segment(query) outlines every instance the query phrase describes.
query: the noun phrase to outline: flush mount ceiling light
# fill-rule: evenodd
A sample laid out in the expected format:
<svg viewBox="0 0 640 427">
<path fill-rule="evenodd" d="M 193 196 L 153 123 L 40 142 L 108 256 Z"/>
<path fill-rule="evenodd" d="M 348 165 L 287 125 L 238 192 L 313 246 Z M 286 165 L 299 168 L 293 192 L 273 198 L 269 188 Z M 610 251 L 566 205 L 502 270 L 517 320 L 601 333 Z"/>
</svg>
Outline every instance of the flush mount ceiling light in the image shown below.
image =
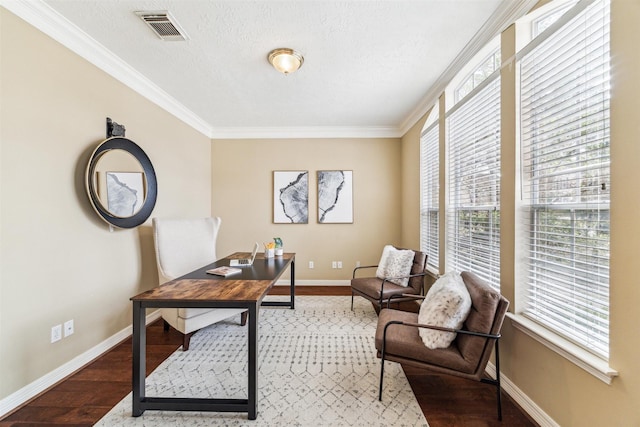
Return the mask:
<svg viewBox="0 0 640 427">
<path fill-rule="evenodd" d="M 279 48 L 271 51 L 268 55 L 268 62 L 278 71 L 285 74 L 289 74 L 295 72 L 302 66 L 304 59 L 302 55 L 294 50 L 289 48 Z"/>
</svg>

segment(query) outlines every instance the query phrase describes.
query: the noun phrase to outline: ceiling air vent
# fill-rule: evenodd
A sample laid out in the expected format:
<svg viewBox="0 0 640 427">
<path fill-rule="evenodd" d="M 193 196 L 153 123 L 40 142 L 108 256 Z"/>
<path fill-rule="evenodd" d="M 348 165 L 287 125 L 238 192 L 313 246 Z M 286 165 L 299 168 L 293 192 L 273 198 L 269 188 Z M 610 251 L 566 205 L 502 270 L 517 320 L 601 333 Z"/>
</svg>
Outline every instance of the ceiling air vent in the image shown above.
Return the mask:
<svg viewBox="0 0 640 427">
<path fill-rule="evenodd" d="M 154 32 L 157 36 L 163 40 L 170 41 L 182 41 L 188 39 L 183 29 L 176 23 L 175 19 L 170 15 L 168 11 L 139 11 L 135 12 Z"/>
</svg>

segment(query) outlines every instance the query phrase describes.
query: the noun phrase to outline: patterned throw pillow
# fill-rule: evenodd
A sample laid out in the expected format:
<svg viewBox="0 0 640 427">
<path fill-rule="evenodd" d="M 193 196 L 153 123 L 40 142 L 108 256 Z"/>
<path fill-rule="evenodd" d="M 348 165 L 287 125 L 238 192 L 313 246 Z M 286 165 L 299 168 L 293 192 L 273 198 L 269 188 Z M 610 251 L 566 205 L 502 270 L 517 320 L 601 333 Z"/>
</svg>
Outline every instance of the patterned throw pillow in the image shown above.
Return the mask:
<svg viewBox="0 0 640 427">
<path fill-rule="evenodd" d="M 421 305 L 418 318 L 418 323 L 423 324 L 458 329 L 462 327 L 471 309 L 471 298 L 460 274 L 456 272 L 449 272 L 438 279 L 432 286 Z M 419 335 L 426 346 L 431 349 L 448 347 L 456 337 L 455 333 L 439 331 L 425 328 L 419 328 Z"/>
<path fill-rule="evenodd" d="M 377 269 L 376 276 L 381 279 L 387 278 L 390 281 L 404 287 L 408 287 L 408 280 L 407 276 L 410 274 L 413 263 L 414 255 L 414 251 L 410 250 L 401 250 L 397 249 L 391 245 L 387 245 L 383 248 L 383 252 Z M 402 277 L 401 279 L 392 279 L 395 278 L 399 278 Z"/>
</svg>

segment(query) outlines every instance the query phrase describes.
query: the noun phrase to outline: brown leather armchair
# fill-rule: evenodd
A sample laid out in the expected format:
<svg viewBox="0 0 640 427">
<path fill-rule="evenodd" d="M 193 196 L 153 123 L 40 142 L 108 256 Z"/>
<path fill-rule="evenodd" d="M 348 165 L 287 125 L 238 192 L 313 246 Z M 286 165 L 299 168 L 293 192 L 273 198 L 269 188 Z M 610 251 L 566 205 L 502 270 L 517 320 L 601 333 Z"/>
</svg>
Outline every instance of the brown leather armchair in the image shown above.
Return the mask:
<svg viewBox="0 0 640 427">
<path fill-rule="evenodd" d="M 356 271 L 363 269 L 377 268 L 377 265 L 361 266 L 354 269 L 351 283 L 351 308 L 353 311 L 353 303 L 355 295 L 361 296 L 369 300 L 375 305 L 381 309 L 384 303 L 405 301 L 414 299 L 410 297 L 404 297 L 403 294 L 414 295 L 421 295 L 424 287 L 424 277 L 426 274 L 426 268 L 427 254 L 423 252 L 414 251 L 415 254 L 410 272 L 407 288 L 389 281 L 388 278 L 382 279 L 375 277 L 356 277 Z"/>
<path fill-rule="evenodd" d="M 381 361 L 379 400 L 382 400 L 384 365 L 385 359 L 408 365 L 491 384 L 497 387 L 497 402 L 498 418 L 502 420 L 499 351 L 500 332 L 509 303 L 502 295 L 472 273 L 462 271 L 461 275 L 471 297 L 472 306 L 469 314 L 460 330 L 418 324 L 418 313 L 413 313 L 390 309 L 383 309 L 380 313 L 376 330 L 375 345 Z M 418 333 L 419 327 L 458 333 L 448 348 L 429 349 L 425 346 Z M 486 378 L 484 372 L 495 345 L 495 356 L 496 379 Z"/>
</svg>

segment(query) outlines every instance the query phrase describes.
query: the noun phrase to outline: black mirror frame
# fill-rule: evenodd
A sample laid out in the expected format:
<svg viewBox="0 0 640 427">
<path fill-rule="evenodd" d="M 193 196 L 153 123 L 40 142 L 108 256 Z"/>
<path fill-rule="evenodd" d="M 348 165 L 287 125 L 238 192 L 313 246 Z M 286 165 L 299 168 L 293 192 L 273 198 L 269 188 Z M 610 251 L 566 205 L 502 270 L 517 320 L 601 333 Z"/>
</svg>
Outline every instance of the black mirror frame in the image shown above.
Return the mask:
<svg viewBox="0 0 640 427">
<path fill-rule="evenodd" d="M 91 156 L 86 172 L 85 182 L 88 196 L 93 207 L 102 219 L 111 225 L 121 228 L 134 228 L 145 222 L 150 216 L 155 206 L 157 198 L 157 181 L 155 171 L 149 158 L 146 154 L 139 146 L 129 139 L 121 137 L 113 137 L 102 142 L 96 149 Z M 140 164 L 145 175 L 146 185 L 146 196 L 142 206 L 134 215 L 125 218 L 114 216 L 104 208 L 98 197 L 93 178 L 98 160 L 105 152 L 115 149 L 124 150 L 133 156 Z"/>
</svg>

